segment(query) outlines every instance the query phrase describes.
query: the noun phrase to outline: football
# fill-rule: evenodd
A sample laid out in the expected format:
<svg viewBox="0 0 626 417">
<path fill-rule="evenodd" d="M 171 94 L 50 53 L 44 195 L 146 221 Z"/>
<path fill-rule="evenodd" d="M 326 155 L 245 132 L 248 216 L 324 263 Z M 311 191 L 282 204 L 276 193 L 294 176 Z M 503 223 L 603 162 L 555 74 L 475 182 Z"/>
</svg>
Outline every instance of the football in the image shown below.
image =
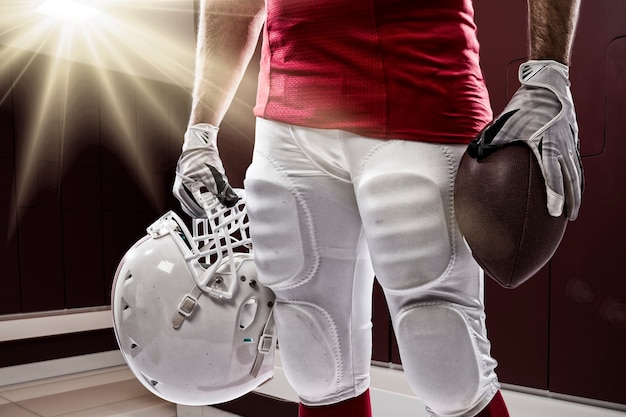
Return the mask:
<svg viewBox="0 0 626 417">
<path fill-rule="evenodd" d="M 565 214 L 557 218 L 550 215 L 547 210 L 545 185 L 539 164 L 529 147 L 522 143 L 512 143 L 479 160 L 471 157 L 467 152 L 463 156 L 457 173 L 455 185 L 455 209 L 459 226 L 476 260 L 489 276 L 506 288 L 515 288 L 527 281 L 549 261 L 560 244 L 567 225 L 567 218 Z"/>
</svg>

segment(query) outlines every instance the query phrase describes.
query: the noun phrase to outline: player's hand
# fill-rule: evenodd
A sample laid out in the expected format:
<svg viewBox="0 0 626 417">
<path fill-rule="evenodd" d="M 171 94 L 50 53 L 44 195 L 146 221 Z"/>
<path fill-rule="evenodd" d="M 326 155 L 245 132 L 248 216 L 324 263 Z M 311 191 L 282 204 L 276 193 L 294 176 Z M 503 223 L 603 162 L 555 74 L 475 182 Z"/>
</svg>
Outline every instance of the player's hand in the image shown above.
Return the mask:
<svg viewBox="0 0 626 417">
<path fill-rule="evenodd" d="M 184 141 L 181 154 L 179 158 L 176 170 L 176 176 L 173 188 L 173 193 L 180 202 L 183 210 L 192 217 L 199 218 L 208 217 L 199 200 L 201 194 L 208 191 L 217 197 L 219 201 L 227 207 L 231 207 L 236 204 L 239 198 L 228 183 L 217 147 L 217 136 L 218 128 L 208 124 L 201 124 L 190 126 L 184 136 Z"/>
<path fill-rule="evenodd" d="M 471 156 L 479 159 L 514 141 L 523 141 L 529 145 L 539 162 L 546 184 L 548 210 L 551 215 L 557 217 L 561 215 L 565 204 L 569 220 L 575 220 L 578 214 L 584 182 L 582 164 L 579 151 L 578 127 L 570 88 L 568 67 L 555 61 L 545 60 L 532 60 L 520 65 L 519 78 L 522 84 L 500 116 L 487 126 L 469 146 L 468 151 Z"/>
</svg>

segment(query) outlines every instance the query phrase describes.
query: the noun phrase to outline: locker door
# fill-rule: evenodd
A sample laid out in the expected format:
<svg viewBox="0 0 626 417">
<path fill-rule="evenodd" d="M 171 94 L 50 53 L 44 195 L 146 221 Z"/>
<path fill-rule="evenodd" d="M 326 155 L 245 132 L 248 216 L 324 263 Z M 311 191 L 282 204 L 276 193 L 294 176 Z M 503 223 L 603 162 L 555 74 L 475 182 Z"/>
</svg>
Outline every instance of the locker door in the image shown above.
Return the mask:
<svg viewBox="0 0 626 417">
<path fill-rule="evenodd" d="M 61 168 L 60 149 L 60 127 L 58 87 L 51 77 L 58 69 L 56 60 L 42 56 L 33 57 L 28 53 L 24 53 L 21 60 L 14 62 L 13 73 L 22 75 L 16 81 L 13 92 L 16 159 L 17 204 L 21 294 L 22 312 L 53 310 L 65 308 L 64 292 L 61 207 L 58 194 Z"/>
<path fill-rule="evenodd" d="M 1 245 L 0 256 L 0 263 L 3 267 L 3 287 L 0 293 L 0 314 L 20 313 L 20 291 L 18 262 L 16 197 L 15 192 L 15 148 L 13 124 L 13 96 L 11 90 L 12 78 L 11 67 L 3 64 L 0 68 L 0 236 L 4 237 L 6 244 Z M 8 48 L 0 47 L 0 53 L 4 53 Z"/>
<path fill-rule="evenodd" d="M 98 69 L 80 64 L 66 63 L 69 83 L 62 86 L 61 98 L 62 106 L 63 174 L 61 186 L 61 195 L 63 206 L 63 231 L 64 243 L 66 308 L 73 308 L 103 305 L 105 295 L 103 273 L 102 244 L 102 201 L 100 155 L 100 114 Z"/>
<path fill-rule="evenodd" d="M 626 248 L 624 240 L 626 203 L 626 176 L 623 165 L 626 144 L 624 140 L 626 107 L 626 36 L 620 36 L 607 42 L 602 66 L 595 69 L 602 73 L 607 83 L 597 86 L 599 91 L 593 93 L 603 96 L 605 104 L 604 147 L 600 155 L 584 159 L 587 184 L 579 220 L 570 225 L 567 237 L 553 261 L 553 273 L 551 295 L 550 389 L 557 392 L 626 404 L 626 354 L 626 286 L 623 259 Z M 621 22 L 626 22 L 626 7 L 618 1 L 604 20 L 609 21 L 612 15 Z M 593 80 L 594 69 L 589 67 L 587 73 Z M 626 35 L 626 25 L 622 25 L 622 35 Z"/>
<path fill-rule="evenodd" d="M 551 391 L 626 404 L 624 386 L 626 371 L 623 352 L 626 309 L 623 304 L 626 294 L 619 259 L 625 248 L 621 236 L 626 228 L 623 220 L 624 200 L 621 192 L 626 184 L 619 160 L 623 150 L 624 115 L 626 111 L 624 80 L 626 53 L 624 38 L 626 34 L 626 3 L 618 0 L 601 0 L 582 3 L 579 25 L 574 47 L 570 75 L 578 118 L 586 183 L 581 214 L 576 222 L 570 223 L 564 239 L 552 262 L 530 282 L 515 291 L 504 290 L 492 283 L 487 284 L 487 319 L 494 355 L 501 362 L 498 371 L 503 382 L 548 389 Z M 526 1 L 506 2 L 487 0 L 475 3 L 481 43 L 482 60 L 495 114 L 499 113 L 516 87 L 516 67 L 526 56 Z"/>
<path fill-rule="evenodd" d="M 145 233 L 145 225 L 141 225 L 138 218 L 138 190 L 136 182 L 136 170 L 137 158 L 135 85 L 131 77 L 113 72 L 108 72 L 102 86 L 100 106 L 100 125 L 102 161 L 102 199 L 103 221 L 103 250 L 105 289 L 105 302 L 110 304 L 110 290 L 116 269 L 125 252 Z"/>
</svg>

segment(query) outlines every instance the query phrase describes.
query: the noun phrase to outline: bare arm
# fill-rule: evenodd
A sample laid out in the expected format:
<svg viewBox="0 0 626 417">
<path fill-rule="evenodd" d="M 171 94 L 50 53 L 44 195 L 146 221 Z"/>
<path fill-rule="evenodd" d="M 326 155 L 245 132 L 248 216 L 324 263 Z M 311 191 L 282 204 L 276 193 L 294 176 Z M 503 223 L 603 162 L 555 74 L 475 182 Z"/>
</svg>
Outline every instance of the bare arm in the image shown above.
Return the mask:
<svg viewBox="0 0 626 417">
<path fill-rule="evenodd" d="M 218 127 L 232 100 L 255 48 L 265 17 L 264 0 L 202 0 L 200 7 L 200 16 L 196 56 L 196 63 L 192 107 L 189 124 L 208 123 Z"/>
<path fill-rule="evenodd" d="M 530 24 L 530 33 L 531 59 L 551 59 L 569 65 L 572 46 L 578 15 L 581 0 L 528 0 Z"/>
</svg>

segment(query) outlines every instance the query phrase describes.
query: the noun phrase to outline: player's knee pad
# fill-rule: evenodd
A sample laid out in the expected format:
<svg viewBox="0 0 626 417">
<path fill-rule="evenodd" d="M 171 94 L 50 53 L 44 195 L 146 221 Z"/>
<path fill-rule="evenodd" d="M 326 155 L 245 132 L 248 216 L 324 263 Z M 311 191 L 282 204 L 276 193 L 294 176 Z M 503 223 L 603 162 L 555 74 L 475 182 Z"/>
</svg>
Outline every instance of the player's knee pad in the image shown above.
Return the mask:
<svg viewBox="0 0 626 417">
<path fill-rule="evenodd" d="M 398 291 L 415 289 L 432 283 L 444 275 L 450 264 L 453 252 L 452 237 L 449 231 L 450 213 L 450 202 L 444 200 L 440 186 L 431 179 L 412 172 L 393 172 L 366 176 L 359 183 L 357 194 L 361 213 L 374 268 L 381 284 L 386 290 Z"/>
<path fill-rule="evenodd" d="M 275 321 L 277 325 L 281 356 L 286 376 L 290 384 L 298 394 L 302 401 L 310 405 L 318 405 L 334 402 L 336 396 L 340 390 L 342 362 L 339 341 L 335 325 L 331 317 L 322 309 L 312 304 L 306 303 L 281 303 L 276 304 L 274 312 Z"/>
<path fill-rule="evenodd" d="M 484 339 L 485 346 L 480 346 L 480 336 L 470 318 L 457 306 L 447 303 L 422 303 L 402 310 L 395 319 L 395 324 L 404 371 L 407 375 L 412 388 L 428 407 L 440 415 L 459 415 L 469 412 L 487 396 L 491 395 L 495 378 L 493 371 L 495 364 L 489 355 L 489 343 Z"/>
<path fill-rule="evenodd" d="M 308 210 L 304 202 L 298 198 L 298 192 L 288 179 L 281 171 L 281 167 L 263 154 L 255 153 L 255 158 L 247 172 L 245 183 L 247 195 L 247 206 L 254 249 L 254 256 L 260 282 L 274 290 L 283 289 L 297 285 L 308 279 L 319 258 L 313 244 L 313 235 L 312 226 L 307 215 Z"/>
</svg>

